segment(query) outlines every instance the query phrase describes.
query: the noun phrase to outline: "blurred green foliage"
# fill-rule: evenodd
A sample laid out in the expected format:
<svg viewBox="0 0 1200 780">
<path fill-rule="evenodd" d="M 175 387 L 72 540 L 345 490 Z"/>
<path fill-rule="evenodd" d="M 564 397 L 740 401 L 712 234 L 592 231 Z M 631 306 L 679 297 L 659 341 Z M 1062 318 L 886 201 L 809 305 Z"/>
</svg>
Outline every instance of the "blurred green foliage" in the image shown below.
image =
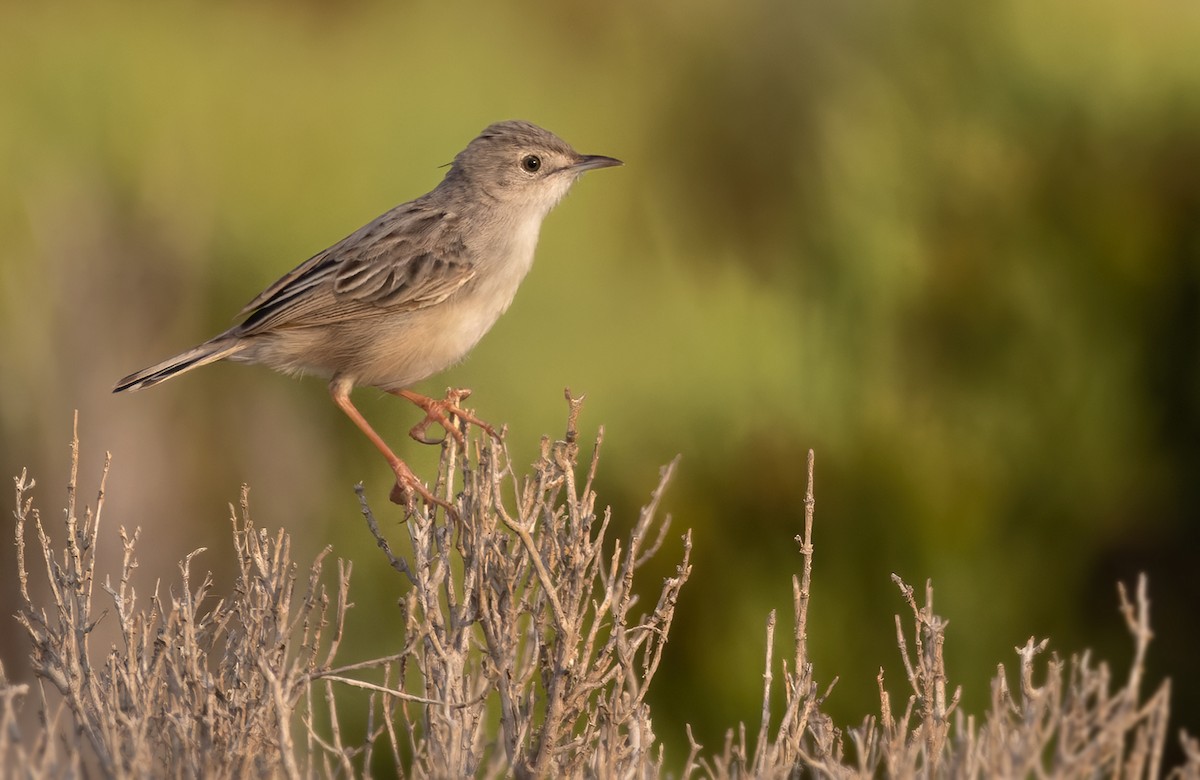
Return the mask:
<svg viewBox="0 0 1200 780">
<path fill-rule="evenodd" d="M 685 456 L 669 502 L 679 525 L 695 528 L 695 573 L 684 593 L 654 704 L 658 734 L 678 747 L 684 720 L 712 748 L 735 720 L 755 718 L 766 611 L 789 608 L 805 449 L 817 449 L 817 552 L 811 629 L 818 679 L 841 678 L 830 707 L 852 722 L 874 708 L 874 673 L 901 674 L 890 615 L 901 608 L 887 577 L 934 578 L 948 630 L 948 668 L 966 688 L 966 708 L 980 709 L 994 665 L 1031 634 L 1122 662 L 1128 644 L 1115 610 L 1115 580 L 1149 572 L 1158 634 L 1150 671 L 1174 677 L 1179 724 L 1199 729 L 1200 528 L 1200 8 L 1194 4 L 1011 0 L 965 3 L 707 0 L 690 4 L 64 3 L 0 5 L 0 366 L 0 471 L 30 466 L 49 492 L 64 474 L 71 409 L 80 408 L 85 449 L 114 451 L 108 512 L 162 551 L 150 573 L 197 547 L 223 544 L 225 506 L 248 481 L 260 526 L 285 525 L 315 550 L 329 543 L 356 563 L 354 622 L 384 643 L 396 596 L 360 522 L 350 485 L 360 479 L 384 508 L 390 473 L 311 379 L 299 385 L 260 369 L 214 367 L 134 397 L 108 395 L 114 379 L 212 335 L 263 285 L 381 212 L 434 186 L 450 158 L 489 121 L 524 117 L 558 132 L 582 151 L 622 157 L 625 169 L 589 175 L 546 223 L 535 269 L 510 312 L 465 363 L 422 388 L 467 385 L 483 418 L 508 423 L 515 456 L 562 428 L 561 387 L 588 394 L 584 422 L 606 426 L 600 493 L 626 525 L 673 454 Z M 422 471 L 435 455 L 403 439 L 416 410 L 366 389 L 361 407 Z"/>
</svg>

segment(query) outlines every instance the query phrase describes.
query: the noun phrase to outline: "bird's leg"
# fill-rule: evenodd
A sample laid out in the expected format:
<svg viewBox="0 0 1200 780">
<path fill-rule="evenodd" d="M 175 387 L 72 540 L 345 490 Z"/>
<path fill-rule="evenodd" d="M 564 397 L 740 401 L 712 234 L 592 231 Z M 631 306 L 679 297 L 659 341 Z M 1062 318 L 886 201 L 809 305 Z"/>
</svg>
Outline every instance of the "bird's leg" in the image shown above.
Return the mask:
<svg viewBox="0 0 1200 780">
<path fill-rule="evenodd" d="M 426 418 L 411 429 L 410 436 L 421 443 L 438 444 L 442 441 L 428 438 L 425 433 L 428 427 L 435 422 L 439 424 L 461 444 L 465 444 L 465 438 L 461 430 L 450 421 L 450 416 L 454 416 L 483 430 L 498 441 L 502 438 L 494 427 L 461 408 L 461 402 L 469 396 L 472 391 L 464 388 L 459 389 L 449 388 L 445 399 L 439 400 L 404 389 L 389 391 L 414 403 L 426 413 Z"/>
<path fill-rule="evenodd" d="M 333 401 L 359 428 L 370 440 L 383 455 L 396 476 L 396 484 L 390 494 L 390 501 L 402 505 L 412 511 L 415 495 L 419 494 L 426 502 L 443 507 L 448 512 L 453 514 L 455 510 L 451 504 L 437 497 L 421 482 L 410 468 L 393 452 L 352 403 L 349 396 L 349 386 L 336 380 L 330 384 L 330 391 Z"/>
</svg>

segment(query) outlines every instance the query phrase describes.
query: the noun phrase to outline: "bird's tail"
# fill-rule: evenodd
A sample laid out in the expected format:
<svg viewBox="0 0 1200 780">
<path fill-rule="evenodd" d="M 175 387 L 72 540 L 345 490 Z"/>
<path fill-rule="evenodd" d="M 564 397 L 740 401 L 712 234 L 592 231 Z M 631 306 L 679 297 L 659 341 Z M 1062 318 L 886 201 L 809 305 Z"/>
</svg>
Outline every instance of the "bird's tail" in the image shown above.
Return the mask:
<svg viewBox="0 0 1200 780">
<path fill-rule="evenodd" d="M 134 373 L 119 380 L 114 388 L 113 392 L 134 391 L 157 384 L 174 376 L 198 367 L 232 356 L 246 347 L 246 343 L 239 339 L 218 337 L 154 365 Z"/>
</svg>

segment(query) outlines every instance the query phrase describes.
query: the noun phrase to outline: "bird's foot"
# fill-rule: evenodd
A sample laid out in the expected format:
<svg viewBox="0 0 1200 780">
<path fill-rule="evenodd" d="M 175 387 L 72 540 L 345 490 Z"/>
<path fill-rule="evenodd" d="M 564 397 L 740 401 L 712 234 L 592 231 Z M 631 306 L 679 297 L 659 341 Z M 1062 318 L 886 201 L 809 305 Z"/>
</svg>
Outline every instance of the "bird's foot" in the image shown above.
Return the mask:
<svg viewBox="0 0 1200 780">
<path fill-rule="evenodd" d="M 450 418 L 455 417 L 468 424 L 473 425 L 483 430 L 499 442 L 502 438 L 501 434 L 491 425 L 462 408 L 461 403 L 471 394 L 471 390 L 466 388 L 448 388 L 446 397 L 440 400 L 405 390 L 396 393 L 411 401 L 426 412 L 426 417 L 410 430 L 410 436 L 419 442 L 427 444 L 441 444 L 445 438 L 431 438 L 425 433 L 431 424 L 437 423 L 461 444 L 465 444 L 465 435 L 458 425 L 454 424 Z"/>
<path fill-rule="evenodd" d="M 429 506 L 441 506 L 449 516 L 457 517 L 457 510 L 452 504 L 434 495 L 402 461 L 394 469 L 396 476 L 396 483 L 391 490 L 389 498 L 393 503 L 403 506 L 410 513 L 415 511 L 416 500 L 418 496 Z"/>
</svg>

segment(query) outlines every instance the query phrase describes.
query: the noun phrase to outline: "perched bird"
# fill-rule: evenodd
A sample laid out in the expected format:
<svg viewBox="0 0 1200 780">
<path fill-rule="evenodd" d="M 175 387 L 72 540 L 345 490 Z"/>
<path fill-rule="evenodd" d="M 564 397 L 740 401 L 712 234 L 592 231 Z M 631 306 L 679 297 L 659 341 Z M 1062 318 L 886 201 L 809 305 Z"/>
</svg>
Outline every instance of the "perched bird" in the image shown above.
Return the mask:
<svg viewBox="0 0 1200 780">
<path fill-rule="evenodd" d="M 584 171 L 623 164 L 612 157 L 579 154 L 557 136 L 527 121 L 507 121 L 490 125 L 456 156 L 442 182 L 429 193 L 394 208 L 292 270 L 250 301 L 240 314 L 241 323 L 187 351 L 119 380 L 113 392 L 140 390 L 197 367 L 223 359 L 262 364 L 288 374 L 313 374 L 328 378 L 332 399 L 385 456 L 397 479 L 391 500 L 408 504 L 415 492 L 440 504 L 404 462 L 397 457 L 351 402 L 350 393 L 354 386 L 373 386 L 408 399 L 426 411 L 426 418 L 411 434 L 422 441 L 425 428 L 435 420 L 457 435 L 447 418 L 448 413 L 482 426 L 458 406 L 464 393 L 436 400 L 406 389 L 460 361 L 506 310 L 530 268 L 542 221 Z"/>
</svg>

